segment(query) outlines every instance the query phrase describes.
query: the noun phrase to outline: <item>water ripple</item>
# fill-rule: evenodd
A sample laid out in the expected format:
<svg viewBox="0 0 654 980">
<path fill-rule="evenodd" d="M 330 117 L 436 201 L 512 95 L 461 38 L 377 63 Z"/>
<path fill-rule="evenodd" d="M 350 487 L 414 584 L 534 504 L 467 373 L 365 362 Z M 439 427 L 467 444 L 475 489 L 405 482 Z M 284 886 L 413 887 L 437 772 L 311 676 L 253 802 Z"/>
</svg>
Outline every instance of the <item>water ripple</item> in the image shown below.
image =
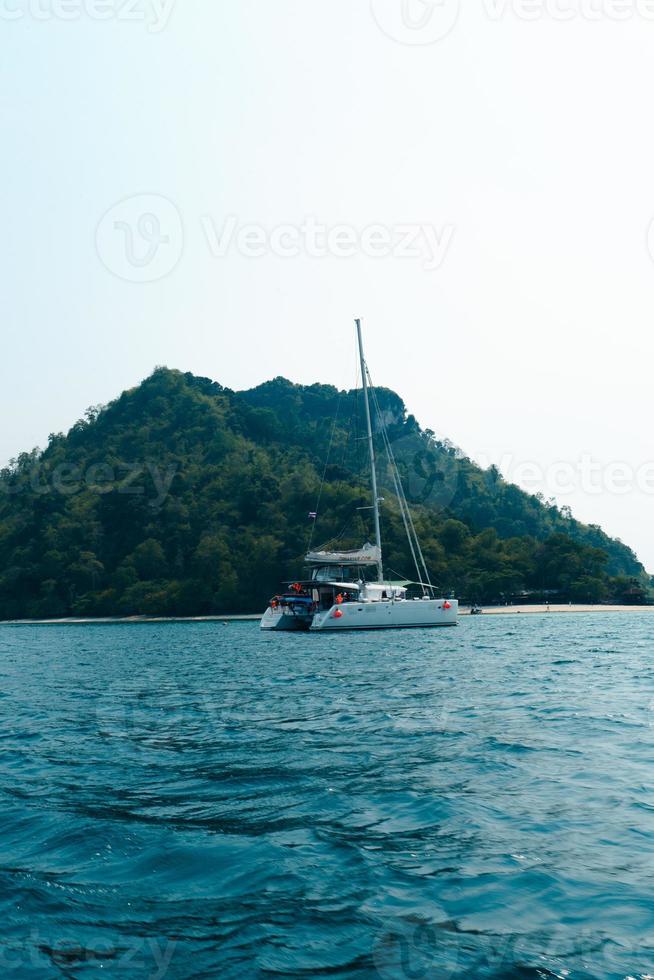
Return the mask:
<svg viewBox="0 0 654 980">
<path fill-rule="evenodd" d="M 650 617 L 611 615 L 465 620 L 457 631 L 331 636 L 262 636 L 254 625 L 171 624 L 76 628 L 3 627 L 0 631 L 0 914 L 0 975 L 19 980 L 113 976 L 157 980 L 321 976 L 414 980 L 450 978 L 637 978 L 654 976 L 654 787 L 654 674 Z"/>
</svg>

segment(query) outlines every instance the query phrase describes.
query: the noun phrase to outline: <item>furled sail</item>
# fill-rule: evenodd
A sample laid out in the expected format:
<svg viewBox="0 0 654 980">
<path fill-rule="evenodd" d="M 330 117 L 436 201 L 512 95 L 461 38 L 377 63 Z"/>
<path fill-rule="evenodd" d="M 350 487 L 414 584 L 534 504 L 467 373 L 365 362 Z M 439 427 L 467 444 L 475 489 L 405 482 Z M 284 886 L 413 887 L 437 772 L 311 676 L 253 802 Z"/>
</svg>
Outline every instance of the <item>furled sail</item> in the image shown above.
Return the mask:
<svg viewBox="0 0 654 980">
<path fill-rule="evenodd" d="M 337 552 L 319 551 L 309 552 L 305 558 L 308 563 L 320 565 L 374 565 L 379 563 L 381 559 L 381 549 L 371 544 L 366 544 L 360 549 L 352 551 L 343 551 Z"/>
</svg>

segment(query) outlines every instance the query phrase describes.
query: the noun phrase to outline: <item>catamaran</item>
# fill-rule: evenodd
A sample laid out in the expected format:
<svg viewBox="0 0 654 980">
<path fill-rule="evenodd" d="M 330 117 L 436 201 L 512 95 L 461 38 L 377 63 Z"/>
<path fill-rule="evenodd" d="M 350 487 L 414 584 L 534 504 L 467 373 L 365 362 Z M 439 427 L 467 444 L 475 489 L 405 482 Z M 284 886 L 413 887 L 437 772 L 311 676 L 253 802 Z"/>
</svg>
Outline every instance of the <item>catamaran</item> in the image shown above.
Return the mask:
<svg viewBox="0 0 654 980">
<path fill-rule="evenodd" d="M 396 496 L 417 574 L 418 597 L 410 598 L 407 585 L 388 581 L 384 578 L 379 492 L 370 400 L 370 388 L 376 406 L 376 399 L 364 354 L 361 321 L 355 320 L 365 409 L 375 540 L 354 551 L 308 551 L 305 561 L 311 572 L 307 578 L 293 583 L 281 594 L 273 598 L 261 621 L 261 629 L 281 631 L 329 631 L 367 629 L 418 628 L 457 625 L 458 600 L 438 597 L 431 581 L 381 413 L 377 411 L 379 427 L 389 461 Z"/>
</svg>

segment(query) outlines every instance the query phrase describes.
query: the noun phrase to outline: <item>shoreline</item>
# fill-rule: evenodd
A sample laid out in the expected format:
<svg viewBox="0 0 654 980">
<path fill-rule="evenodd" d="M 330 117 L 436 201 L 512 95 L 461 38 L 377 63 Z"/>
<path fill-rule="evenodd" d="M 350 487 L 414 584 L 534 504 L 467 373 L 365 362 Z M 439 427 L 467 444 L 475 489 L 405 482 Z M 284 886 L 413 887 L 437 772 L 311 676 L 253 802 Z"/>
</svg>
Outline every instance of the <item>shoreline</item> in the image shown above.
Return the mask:
<svg viewBox="0 0 654 980">
<path fill-rule="evenodd" d="M 70 626 L 147 625 L 171 623 L 222 623 L 226 625 L 239 622 L 258 622 L 262 614 L 243 614 L 237 615 L 184 617 L 145 616 L 86 618 L 77 618 L 0 621 L 0 626 Z M 495 606 L 482 607 L 482 615 L 535 615 L 609 613 L 654 613 L 654 605 L 623 605 L 551 604 L 527 605 Z M 460 607 L 459 615 L 463 617 L 471 615 L 471 606 Z"/>
<path fill-rule="evenodd" d="M 584 604 L 542 604 L 534 605 L 524 604 L 526 605 L 481 607 L 483 615 L 510 615 L 523 614 L 530 615 L 539 614 L 543 615 L 560 614 L 603 613 L 654 613 L 654 605 L 610 605 L 600 604 L 596 605 Z M 461 607 L 459 616 L 467 616 L 471 615 L 470 607 Z"/>
<path fill-rule="evenodd" d="M 78 626 L 97 625 L 101 626 L 112 625 L 146 625 L 172 623 L 222 623 L 226 625 L 236 622 L 257 621 L 261 620 L 261 614 L 244 614 L 242 615 L 208 616 L 188 617 L 144 616 L 114 617 L 84 618 L 73 617 L 60 619 L 24 620 L 8 620 L 0 621 L 0 627 L 5 626 Z"/>
</svg>

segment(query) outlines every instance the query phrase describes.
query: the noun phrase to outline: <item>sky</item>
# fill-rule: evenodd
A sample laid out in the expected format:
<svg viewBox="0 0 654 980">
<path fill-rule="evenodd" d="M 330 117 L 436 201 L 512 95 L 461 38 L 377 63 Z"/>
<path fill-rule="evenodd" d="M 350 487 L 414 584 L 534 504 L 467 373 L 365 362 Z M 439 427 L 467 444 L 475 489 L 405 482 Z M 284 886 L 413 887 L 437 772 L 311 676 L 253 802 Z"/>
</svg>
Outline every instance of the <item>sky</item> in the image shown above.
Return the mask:
<svg viewBox="0 0 654 980">
<path fill-rule="evenodd" d="M 0 0 L 0 113 L 4 143 L 0 166 L 3 271 L 0 464 L 70 427 L 89 405 L 107 402 L 163 364 L 210 377 L 233 389 L 249 388 L 275 376 L 352 388 L 355 378 L 353 318 L 363 317 L 368 358 L 375 383 L 395 389 L 422 424 L 532 492 L 540 492 L 629 544 L 654 573 L 654 452 L 650 418 L 654 330 L 654 130 L 650 117 L 654 76 L 654 3 L 649 0 L 356 0 L 238 0 Z"/>
</svg>

